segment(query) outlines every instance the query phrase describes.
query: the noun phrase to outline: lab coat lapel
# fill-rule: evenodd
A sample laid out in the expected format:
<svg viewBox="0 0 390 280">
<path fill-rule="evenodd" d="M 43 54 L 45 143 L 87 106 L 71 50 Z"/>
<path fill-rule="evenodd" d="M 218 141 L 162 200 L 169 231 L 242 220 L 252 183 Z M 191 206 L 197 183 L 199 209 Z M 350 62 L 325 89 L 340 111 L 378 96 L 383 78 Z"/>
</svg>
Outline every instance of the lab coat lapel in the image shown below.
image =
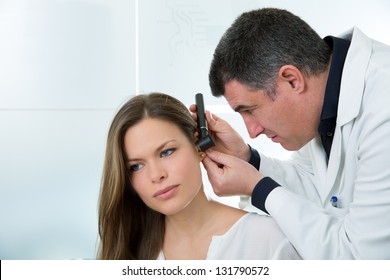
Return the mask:
<svg viewBox="0 0 390 280">
<path fill-rule="evenodd" d="M 372 49 L 372 42 L 358 29 L 354 27 L 351 45 L 347 55 L 344 67 L 340 90 L 340 94 L 338 110 L 338 115 L 332 147 L 328 165 L 326 184 L 328 192 L 337 190 L 341 187 L 335 184 L 341 184 L 340 180 L 335 179 L 340 178 L 343 168 L 345 156 L 344 154 L 348 143 L 352 128 L 352 123 L 359 113 L 361 105 L 364 88 L 365 75 Z"/>
<path fill-rule="evenodd" d="M 328 186 L 327 191 L 328 191 L 324 196 L 324 198 L 327 198 L 328 194 L 335 188 L 338 186 L 334 186 L 336 179 L 341 171 L 340 167 L 342 167 L 344 158 L 343 154 L 344 150 L 343 148 L 342 141 L 349 141 L 346 139 L 348 138 L 347 133 L 347 138 L 344 138 L 342 136 L 341 128 L 337 125 L 336 128 L 333 141 L 332 143 L 332 147 L 328 165 L 326 180 L 326 186 Z"/>
</svg>

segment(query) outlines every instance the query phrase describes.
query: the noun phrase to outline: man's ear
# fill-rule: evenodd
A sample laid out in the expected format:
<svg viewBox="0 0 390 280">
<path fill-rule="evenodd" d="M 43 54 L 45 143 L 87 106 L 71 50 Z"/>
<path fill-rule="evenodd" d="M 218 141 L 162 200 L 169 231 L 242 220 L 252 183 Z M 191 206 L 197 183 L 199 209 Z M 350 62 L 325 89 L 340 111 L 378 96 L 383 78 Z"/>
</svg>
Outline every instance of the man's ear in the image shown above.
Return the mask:
<svg viewBox="0 0 390 280">
<path fill-rule="evenodd" d="M 278 76 L 278 80 L 284 84 L 290 87 L 290 90 L 300 93 L 305 89 L 305 80 L 302 72 L 296 67 L 292 65 L 284 65 L 279 69 Z"/>
</svg>

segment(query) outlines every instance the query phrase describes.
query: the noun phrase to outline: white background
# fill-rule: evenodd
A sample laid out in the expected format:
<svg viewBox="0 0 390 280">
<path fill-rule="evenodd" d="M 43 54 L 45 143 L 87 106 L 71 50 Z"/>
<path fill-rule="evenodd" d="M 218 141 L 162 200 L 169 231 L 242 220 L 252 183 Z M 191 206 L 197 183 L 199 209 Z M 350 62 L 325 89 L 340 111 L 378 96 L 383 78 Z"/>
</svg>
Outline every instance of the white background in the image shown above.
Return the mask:
<svg viewBox="0 0 390 280">
<path fill-rule="evenodd" d="M 240 131 L 247 141 L 263 152 L 284 159 L 290 155 L 264 138 L 250 140 L 239 116 L 231 112 L 224 99 L 211 97 L 208 85 L 208 70 L 213 51 L 221 35 L 237 16 L 245 11 L 262 7 L 278 7 L 288 9 L 304 19 L 322 36 L 340 34 L 356 25 L 371 37 L 390 45 L 390 2 L 383 0 L 362 1 L 344 0 L 309 1 L 297 0 L 284 1 L 192 0 L 0 0 L 0 259 L 93 259 L 96 253 L 97 237 L 97 203 L 107 130 L 113 116 L 122 103 L 134 94 L 161 91 L 176 96 L 187 105 L 193 103 L 195 93 L 203 91 L 207 108 L 228 120 Z M 225 203 L 237 206 L 238 197 L 219 199 Z M 212 198 L 216 199 L 207 183 L 206 188 Z"/>
</svg>

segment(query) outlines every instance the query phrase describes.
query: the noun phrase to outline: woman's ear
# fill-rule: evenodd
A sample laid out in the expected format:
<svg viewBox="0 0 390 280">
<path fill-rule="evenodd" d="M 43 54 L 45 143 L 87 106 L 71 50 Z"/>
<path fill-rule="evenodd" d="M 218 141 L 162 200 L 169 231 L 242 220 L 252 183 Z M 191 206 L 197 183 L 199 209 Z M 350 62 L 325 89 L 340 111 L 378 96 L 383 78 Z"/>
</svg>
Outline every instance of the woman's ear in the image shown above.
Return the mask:
<svg viewBox="0 0 390 280">
<path fill-rule="evenodd" d="M 196 130 L 195 130 L 193 138 L 194 138 L 194 144 L 198 142 L 199 140 L 199 132 Z"/>
<path fill-rule="evenodd" d="M 200 161 L 203 161 L 204 157 L 205 159 L 206 154 L 203 152 L 199 152 Z"/>
<path fill-rule="evenodd" d="M 197 144 L 198 144 L 199 138 L 199 132 L 196 130 L 195 130 L 193 138 L 194 139 L 194 143 L 193 143 L 195 147 L 195 148 L 199 153 L 200 151 L 200 150 Z"/>
</svg>

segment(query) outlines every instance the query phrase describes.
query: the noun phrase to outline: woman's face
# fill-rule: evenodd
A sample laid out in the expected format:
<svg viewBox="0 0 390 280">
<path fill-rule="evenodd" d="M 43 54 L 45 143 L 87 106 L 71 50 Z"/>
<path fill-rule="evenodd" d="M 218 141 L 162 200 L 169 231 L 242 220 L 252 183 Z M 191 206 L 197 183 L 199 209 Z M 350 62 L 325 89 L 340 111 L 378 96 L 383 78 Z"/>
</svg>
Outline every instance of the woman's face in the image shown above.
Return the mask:
<svg viewBox="0 0 390 280">
<path fill-rule="evenodd" d="M 131 173 L 131 182 L 135 190 L 146 205 L 155 210 L 166 215 L 171 215 L 177 213 L 186 207 L 193 199 L 197 194 L 202 186 L 202 176 L 200 166 L 200 158 L 194 144 L 190 142 L 183 132 L 174 124 L 167 121 L 153 118 L 146 118 L 141 121 L 127 130 L 124 140 L 128 168 Z"/>
</svg>

